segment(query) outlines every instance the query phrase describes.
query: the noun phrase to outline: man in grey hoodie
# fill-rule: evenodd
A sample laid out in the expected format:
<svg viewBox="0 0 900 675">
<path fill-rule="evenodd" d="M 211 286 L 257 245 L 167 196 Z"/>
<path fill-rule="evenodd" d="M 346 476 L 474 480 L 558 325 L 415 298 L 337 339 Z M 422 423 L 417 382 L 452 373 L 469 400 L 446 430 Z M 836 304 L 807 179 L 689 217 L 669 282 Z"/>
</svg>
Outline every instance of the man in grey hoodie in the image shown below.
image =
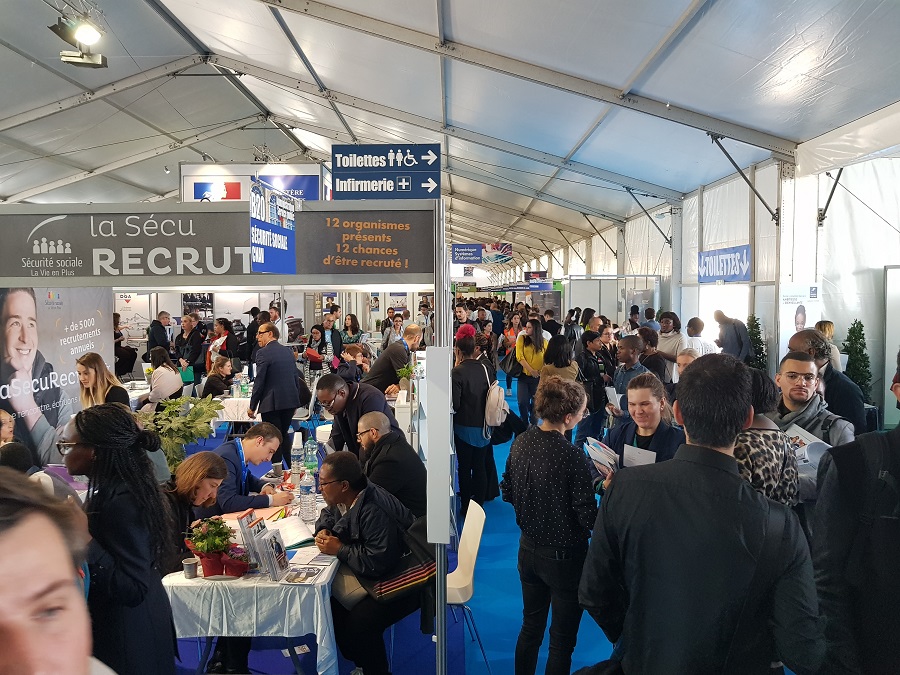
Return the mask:
<svg viewBox="0 0 900 675">
<path fill-rule="evenodd" d="M 813 356 L 805 352 L 789 352 L 782 360 L 775 381 L 781 391 L 782 397 L 775 411 L 766 414 L 785 434 L 792 425 L 796 425 L 805 431 L 833 447 L 854 441 L 854 425 L 847 420 L 830 412 L 822 396 L 818 393 L 819 371 Z M 815 468 L 807 464 L 810 469 L 800 466 L 800 497 L 802 502 L 798 507 L 798 513 L 808 537 L 817 495 Z"/>
</svg>

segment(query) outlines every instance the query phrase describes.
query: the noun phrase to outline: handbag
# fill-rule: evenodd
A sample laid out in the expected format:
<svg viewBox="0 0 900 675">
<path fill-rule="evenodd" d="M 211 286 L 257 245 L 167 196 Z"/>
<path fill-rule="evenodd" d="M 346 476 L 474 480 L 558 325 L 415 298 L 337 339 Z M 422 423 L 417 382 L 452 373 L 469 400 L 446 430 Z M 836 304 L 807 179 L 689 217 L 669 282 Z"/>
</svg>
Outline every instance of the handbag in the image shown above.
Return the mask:
<svg viewBox="0 0 900 675">
<path fill-rule="evenodd" d="M 500 365 L 501 370 L 502 370 L 512 377 L 520 377 L 523 373 L 523 368 L 517 359 L 515 349 L 511 349 L 504 358 Z"/>
<path fill-rule="evenodd" d="M 434 554 L 434 546 L 428 542 L 426 537 L 427 525 L 426 516 L 422 516 L 413 521 L 409 528 L 403 531 L 403 537 L 408 549 L 389 576 L 379 579 L 358 578 L 359 583 L 364 587 L 369 596 L 379 603 L 387 603 L 419 591 L 434 580 L 436 573 L 436 566 Z"/>
<path fill-rule="evenodd" d="M 341 604 L 346 610 L 350 611 L 363 599 L 368 596 L 367 591 L 360 583 L 354 572 L 345 563 L 341 562 L 337 570 L 331 586 L 331 596 Z"/>
<path fill-rule="evenodd" d="M 179 369 L 181 376 L 182 382 L 185 384 L 193 384 L 195 380 L 194 370 L 193 366 L 190 365 Z"/>
</svg>

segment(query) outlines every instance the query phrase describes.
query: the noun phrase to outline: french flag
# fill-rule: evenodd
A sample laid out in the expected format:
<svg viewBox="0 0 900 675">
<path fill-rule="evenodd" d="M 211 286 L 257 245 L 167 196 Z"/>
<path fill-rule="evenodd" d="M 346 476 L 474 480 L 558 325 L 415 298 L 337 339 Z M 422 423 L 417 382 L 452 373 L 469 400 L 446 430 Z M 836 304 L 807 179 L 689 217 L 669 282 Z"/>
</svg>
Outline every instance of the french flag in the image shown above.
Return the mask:
<svg viewBox="0 0 900 675">
<path fill-rule="evenodd" d="M 213 182 L 195 182 L 193 194 L 195 200 L 206 199 L 211 201 L 228 200 L 241 200 L 241 183 L 238 181 L 217 181 Z"/>
</svg>

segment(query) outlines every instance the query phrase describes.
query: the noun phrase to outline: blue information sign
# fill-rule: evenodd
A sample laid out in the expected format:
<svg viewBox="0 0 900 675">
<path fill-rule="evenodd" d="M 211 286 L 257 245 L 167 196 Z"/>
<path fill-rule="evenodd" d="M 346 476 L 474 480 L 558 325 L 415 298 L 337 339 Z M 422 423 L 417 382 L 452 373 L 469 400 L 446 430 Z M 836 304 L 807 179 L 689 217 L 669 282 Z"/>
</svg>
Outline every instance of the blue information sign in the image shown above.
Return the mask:
<svg viewBox="0 0 900 675">
<path fill-rule="evenodd" d="M 295 175 L 260 175 L 259 180 L 266 186 L 277 190 L 298 200 L 305 200 L 307 201 L 319 199 L 319 175 Z"/>
<path fill-rule="evenodd" d="M 698 283 L 714 283 L 719 281 L 728 282 L 751 282 L 751 245 L 743 245 L 734 247 L 698 252 Z"/>
<path fill-rule="evenodd" d="M 482 244 L 452 244 L 451 249 L 451 262 L 454 264 L 480 264 L 482 261 L 482 256 L 483 248 Z"/>
<path fill-rule="evenodd" d="M 373 144 L 369 145 L 332 145 L 333 199 L 440 199 L 440 144 Z"/>
<path fill-rule="evenodd" d="M 296 274 L 295 227 L 294 215 L 296 203 L 292 197 L 264 188 L 257 180 L 251 179 L 250 210 L 251 272 L 282 274 Z"/>
</svg>

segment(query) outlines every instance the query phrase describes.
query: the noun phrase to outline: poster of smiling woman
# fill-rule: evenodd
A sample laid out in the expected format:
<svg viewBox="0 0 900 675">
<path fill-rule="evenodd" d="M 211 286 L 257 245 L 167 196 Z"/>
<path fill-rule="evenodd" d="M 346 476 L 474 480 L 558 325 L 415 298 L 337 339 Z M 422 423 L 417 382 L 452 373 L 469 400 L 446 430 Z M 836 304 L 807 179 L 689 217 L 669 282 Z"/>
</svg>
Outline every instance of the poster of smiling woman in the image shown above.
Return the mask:
<svg viewBox="0 0 900 675">
<path fill-rule="evenodd" d="M 110 369 L 114 369 L 112 317 L 113 296 L 107 288 L 46 288 L 20 287 L 0 289 L 0 408 L 11 414 L 15 422 L 14 437 L 31 449 L 35 464 L 62 463 L 62 458 L 56 446 L 57 432 L 79 408 L 79 386 L 75 360 L 87 352 L 98 352 Z"/>
</svg>

